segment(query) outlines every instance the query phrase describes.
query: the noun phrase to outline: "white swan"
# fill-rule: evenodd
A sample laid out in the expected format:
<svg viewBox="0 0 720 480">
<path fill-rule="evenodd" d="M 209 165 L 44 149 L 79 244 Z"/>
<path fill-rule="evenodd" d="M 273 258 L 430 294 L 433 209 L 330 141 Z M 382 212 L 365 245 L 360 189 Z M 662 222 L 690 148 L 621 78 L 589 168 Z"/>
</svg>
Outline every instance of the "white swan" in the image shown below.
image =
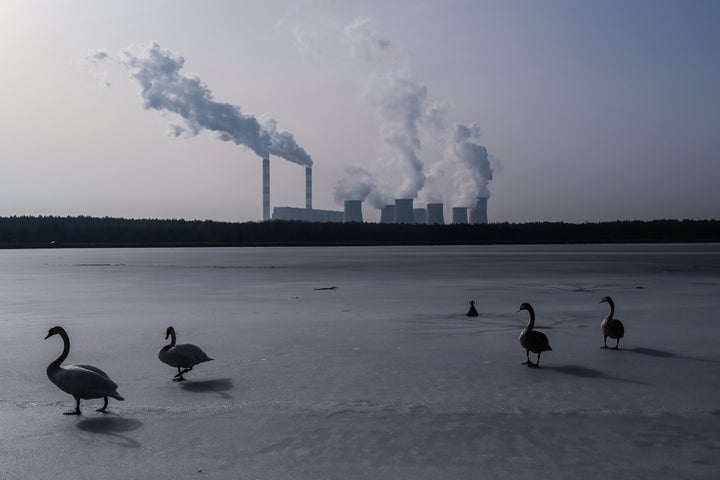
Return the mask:
<svg viewBox="0 0 720 480">
<path fill-rule="evenodd" d="M 96 411 L 105 412 L 108 404 L 108 397 L 112 397 L 123 402 L 124 398 L 117 392 L 117 386 L 108 376 L 105 372 L 93 366 L 87 365 L 60 365 L 66 359 L 69 353 L 70 344 L 68 335 L 62 326 L 54 326 L 48 332 L 46 339 L 54 335 L 60 335 L 63 340 L 64 347 L 60 356 L 46 367 L 48 378 L 63 391 L 73 396 L 76 401 L 76 410 L 63 413 L 69 415 L 80 415 L 80 399 L 104 398 L 104 406 Z"/>
<path fill-rule="evenodd" d="M 178 369 L 178 373 L 174 377 L 173 381 L 181 381 L 185 380 L 182 375 L 187 372 L 192 370 L 193 366 L 203 362 L 214 360 L 207 356 L 198 346 L 191 344 L 182 344 L 176 345 L 176 335 L 173 327 L 169 326 L 166 331 L 166 335 L 165 339 L 171 338 L 171 342 L 160 349 L 158 353 L 158 358 L 163 362 Z"/>
<path fill-rule="evenodd" d="M 529 303 L 524 303 L 519 307 L 518 312 L 522 310 L 526 310 L 530 313 L 530 318 L 528 323 L 519 336 L 520 343 L 526 351 L 527 361 L 522 363 L 532 367 L 539 367 L 539 362 L 540 354 L 545 351 L 551 351 L 552 349 L 550 345 L 547 336 L 541 332 L 533 331 L 535 316 L 534 310 Z M 537 359 L 536 363 L 531 363 L 529 356 L 530 351 L 537 354 Z"/>
<path fill-rule="evenodd" d="M 619 349 L 619 341 L 624 335 L 624 325 L 619 319 L 613 318 L 615 306 L 611 296 L 604 296 L 600 302 L 601 303 L 608 303 L 610 307 L 610 312 L 603 320 L 601 323 L 601 328 L 604 338 L 604 344 L 601 348 L 605 349 L 609 348 L 607 345 L 607 338 L 617 339 L 616 346 L 611 348 L 616 350 Z"/>
</svg>

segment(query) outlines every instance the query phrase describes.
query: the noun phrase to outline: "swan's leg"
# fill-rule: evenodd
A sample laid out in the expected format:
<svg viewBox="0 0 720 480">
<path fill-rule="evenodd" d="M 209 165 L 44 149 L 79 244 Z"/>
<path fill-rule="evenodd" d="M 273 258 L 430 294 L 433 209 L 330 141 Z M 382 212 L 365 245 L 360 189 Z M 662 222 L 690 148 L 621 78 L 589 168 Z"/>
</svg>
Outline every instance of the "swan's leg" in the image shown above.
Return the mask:
<svg viewBox="0 0 720 480">
<path fill-rule="evenodd" d="M 529 356 L 529 350 L 526 350 L 526 353 L 527 361 L 522 363 L 523 365 L 527 365 L 530 366 L 532 362 L 530 361 Z"/>
<path fill-rule="evenodd" d="M 192 370 L 192 367 L 187 368 L 182 370 L 181 371 L 179 367 L 178 369 L 179 373 L 176 375 L 174 381 L 183 381 L 185 380 L 183 376 L 182 375 Z"/>
<path fill-rule="evenodd" d="M 614 347 L 611 348 L 617 350 L 619 349 L 619 344 L 620 338 L 618 338 L 616 344 L 616 346 Z"/>
<path fill-rule="evenodd" d="M 68 412 L 64 412 L 64 415 L 81 415 L 80 406 L 80 399 L 78 398 L 76 398 L 76 409 L 73 411 Z"/>
<path fill-rule="evenodd" d="M 606 341 L 607 343 L 607 337 L 605 334 L 604 339 L 604 346 L 603 346 L 599 348 L 606 349 L 608 348 Z"/>
<path fill-rule="evenodd" d="M 187 368 L 182 370 L 178 367 L 178 373 L 173 380 L 176 381 L 185 381 L 185 379 L 183 376 L 183 374 L 188 372 L 188 371 L 192 370 L 192 367 Z"/>
<path fill-rule="evenodd" d="M 108 404 L 108 397 L 104 397 L 104 403 L 102 408 L 95 410 L 98 412 L 106 413 L 106 408 Z"/>
</svg>

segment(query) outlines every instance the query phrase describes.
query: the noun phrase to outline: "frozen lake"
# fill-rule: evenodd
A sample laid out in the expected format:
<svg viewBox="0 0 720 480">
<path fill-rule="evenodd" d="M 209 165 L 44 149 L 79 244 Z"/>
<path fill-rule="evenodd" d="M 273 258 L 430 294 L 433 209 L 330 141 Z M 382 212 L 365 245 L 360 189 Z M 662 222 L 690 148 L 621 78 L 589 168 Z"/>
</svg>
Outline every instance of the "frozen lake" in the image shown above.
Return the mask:
<svg viewBox="0 0 720 480">
<path fill-rule="evenodd" d="M 294 479 L 421 479 L 536 478 L 633 479 L 720 478 L 720 244 L 693 245 L 610 245 L 405 247 L 12 250 L 0 251 L 0 316 L 2 351 L 0 401 L 0 478 L 65 479 L 123 478 Z M 74 400 L 49 382 L 44 369 L 63 349 L 59 336 L 43 339 L 52 325 L 64 325 L 72 340 L 68 363 L 88 363 L 104 369 L 118 384 L 124 403 L 110 399 L 108 415 L 95 412 L 103 400 L 84 400 L 82 417 L 61 415 L 74 407 Z M 175 370 L 156 359 L 168 324 L 176 327 L 179 343 L 196 343 L 215 359 L 186 374 L 187 382 L 172 382 Z M 553 350 L 542 354 L 540 369 L 528 369 L 517 337 L 528 319 L 527 312 L 516 312 L 521 302 L 531 302 L 537 314 L 537 327 L 549 337 Z M 610 294 L 627 331 L 618 351 L 602 350 L 599 326 L 609 307 L 599 299 Z M 467 318 L 468 300 L 475 300 L 480 317 Z"/>
</svg>

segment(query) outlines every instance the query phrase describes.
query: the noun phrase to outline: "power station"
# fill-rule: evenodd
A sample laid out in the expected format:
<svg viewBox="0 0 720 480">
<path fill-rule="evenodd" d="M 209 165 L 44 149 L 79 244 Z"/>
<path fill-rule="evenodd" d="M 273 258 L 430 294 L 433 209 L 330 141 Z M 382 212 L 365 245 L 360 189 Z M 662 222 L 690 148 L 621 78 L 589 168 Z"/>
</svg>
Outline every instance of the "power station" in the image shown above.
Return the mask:
<svg viewBox="0 0 720 480">
<path fill-rule="evenodd" d="M 270 215 L 271 204 L 270 197 L 270 162 L 268 154 L 262 161 L 262 187 L 263 197 L 262 209 L 263 221 L 274 220 L 299 221 L 327 223 L 332 222 L 354 222 L 363 223 L 362 206 L 362 199 L 348 199 L 344 201 L 344 210 L 340 211 L 312 209 L 312 167 L 305 167 L 305 208 L 293 207 L 275 207 Z M 445 225 L 443 203 L 428 203 L 425 208 L 415 207 L 413 198 L 395 199 L 394 204 L 385 205 L 380 212 L 380 223 L 397 224 L 426 224 Z M 484 224 L 488 222 L 487 211 L 487 197 L 479 196 L 474 205 L 452 207 L 452 224 Z"/>
</svg>

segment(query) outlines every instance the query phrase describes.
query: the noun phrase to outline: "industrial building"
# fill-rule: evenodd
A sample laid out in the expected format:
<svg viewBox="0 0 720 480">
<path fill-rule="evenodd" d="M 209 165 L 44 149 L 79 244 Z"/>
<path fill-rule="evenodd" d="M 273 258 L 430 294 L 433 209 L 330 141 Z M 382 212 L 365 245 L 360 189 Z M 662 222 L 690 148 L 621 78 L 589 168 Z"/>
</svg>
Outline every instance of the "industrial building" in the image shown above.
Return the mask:
<svg viewBox="0 0 720 480">
<path fill-rule="evenodd" d="M 344 201 L 344 211 L 322 210 L 312 209 L 312 167 L 305 167 L 305 208 L 291 207 L 275 207 L 270 215 L 270 166 L 269 155 L 262 160 L 263 184 L 263 221 L 274 220 L 281 220 L 315 222 L 363 222 L 362 207 L 362 201 L 357 199 L 349 199 Z M 380 213 L 380 223 L 411 224 L 431 224 L 444 225 L 444 205 L 440 203 L 428 203 L 425 208 L 413 206 L 413 198 L 395 199 L 395 204 L 384 205 Z M 478 197 L 475 204 L 468 207 L 452 207 L 452 224 L 483 224 L 488 222 L 487 211 L 487 197 Z"/>
</svg>

